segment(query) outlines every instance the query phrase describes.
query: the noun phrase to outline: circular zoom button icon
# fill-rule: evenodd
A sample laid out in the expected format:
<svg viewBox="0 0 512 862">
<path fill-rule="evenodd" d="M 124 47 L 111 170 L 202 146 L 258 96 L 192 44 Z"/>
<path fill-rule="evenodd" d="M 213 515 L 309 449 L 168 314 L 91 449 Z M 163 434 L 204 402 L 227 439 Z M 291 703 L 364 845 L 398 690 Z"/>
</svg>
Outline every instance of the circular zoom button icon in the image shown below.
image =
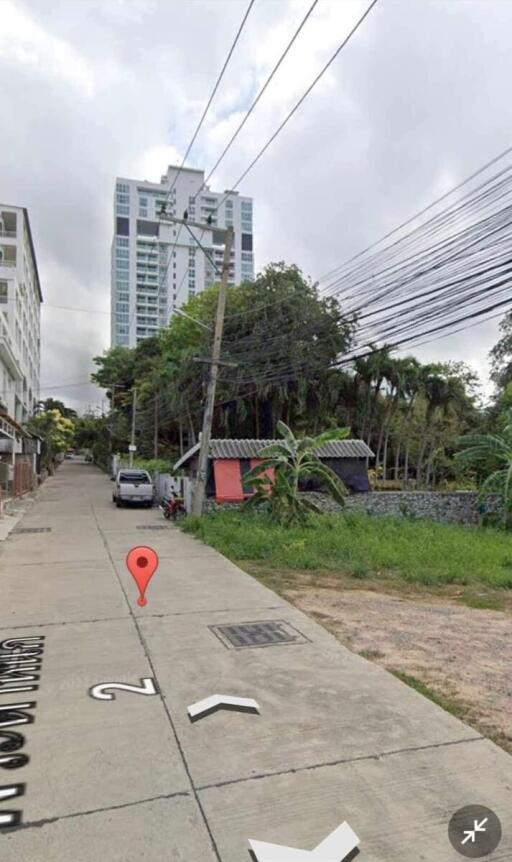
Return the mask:
<svg viewBox="0 0 512 862">
<path fill-rule="evenodd" d="M 470 805 L 459 809 L 451 818 L 448 829 L 449 840 L 454 848 L 458 853 L 467 858 L 481 858 L 487 856 L 495 850 L 501 841 L 502 831 L 500 820 L 492 810 L 486 807 L 478 805 Z"/>
</svg>

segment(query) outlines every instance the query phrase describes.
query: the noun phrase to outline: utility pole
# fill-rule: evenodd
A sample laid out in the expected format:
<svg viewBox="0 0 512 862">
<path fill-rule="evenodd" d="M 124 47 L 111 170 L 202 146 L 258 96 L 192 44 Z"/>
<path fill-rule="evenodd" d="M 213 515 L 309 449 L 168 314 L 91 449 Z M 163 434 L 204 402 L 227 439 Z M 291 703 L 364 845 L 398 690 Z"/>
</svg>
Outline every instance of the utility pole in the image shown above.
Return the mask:
<svg viewBox="0 0 512 862">
<path fill-rule="evenodd" d="M 157 459 L 158 457 L 159 430 L 159 394 L 156 393 L 154 403 L 154 433 L 153 450 L 154 458 Z"/>
<path fill-rule="evenodd" d="M 129 463 L 130 469 L 133 465 L 134 453 L 136 449 L 135 442 L 135 430 L 136 418 L 137 396 L 137 391 L 135 387 L 133 387 L 132 396 L 132 411 L 131 434 L 131 443 L 129 449 Z"/>
<path fill-rule="evenodd" d="M 216 389 L 221 349 L 226 298 L 226 290 L 229 274 L 230 256 L 233 239 L 233 229 L 228 228 L 226 235 L 221 281 L 219 290 L 214 337 L 211 360 L 210 373 L 203 418 L 203 422 L 199 456 L 198 469 L 192 504 L 192 514 L 198 516 L 202 514 L 203 505 L 205 497 L 210 439 L 213 419 Z"/>
</svg>

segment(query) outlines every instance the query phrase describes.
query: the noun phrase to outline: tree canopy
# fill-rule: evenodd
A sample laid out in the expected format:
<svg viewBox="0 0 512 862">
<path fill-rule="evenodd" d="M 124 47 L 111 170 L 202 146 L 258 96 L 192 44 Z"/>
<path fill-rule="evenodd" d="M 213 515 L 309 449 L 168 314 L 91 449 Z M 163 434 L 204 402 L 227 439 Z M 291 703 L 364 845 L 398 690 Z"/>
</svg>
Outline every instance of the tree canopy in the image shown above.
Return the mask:
<svg viewBox="0 0 512 862">
<path fill-rule="evenodd" d="M 315 435 L 326 428 L 349 427 L 352 436 L 364 439 L 376 454 L 376 475 L 381 479 L 425 485 L 459 482 L 462 467 L 453 460 L 459 436 L 475 429 L 481 420 L 474 374 L 462 363 L 420 363 L 414 356 L 396 357 L 390 345 L 373 346 L 358 358 L 355 348 L 357 318 L 346 315 L 337 299 L 323 297 L 297 267 L 279 263 L 268 266 L 254 282 L 228 287 L 220 369 L 212 434 L 223 437 L 276 438 L 278 422 L 283 421 L 297 434 Z M 175 457 L 196 442 L 201 425 L 218 296 L 218 284 L 191 298 L 161 331 L 132 349 L 115 347 L 95 359 L 97 369 L 92 379 L 107 389 L 112 409 L 109 424 L 113 449 L 127 449 L 131 419 L 133 387 L 137 389 L 136 443 L 141 457 Z"/>
</svg>

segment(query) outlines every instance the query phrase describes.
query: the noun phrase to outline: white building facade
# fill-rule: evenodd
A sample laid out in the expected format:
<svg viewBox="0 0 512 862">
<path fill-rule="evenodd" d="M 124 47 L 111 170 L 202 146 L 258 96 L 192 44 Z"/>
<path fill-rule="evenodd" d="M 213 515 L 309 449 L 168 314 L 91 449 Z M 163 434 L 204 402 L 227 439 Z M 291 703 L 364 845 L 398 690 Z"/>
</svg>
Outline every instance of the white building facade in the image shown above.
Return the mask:
<svg viewBox="0 0 512 862">
<path fill-rule="evenodd" d="M 114 234 L 111 259 L 111 344 L 132 347 L 144 339 L 153 336 L 187 300 L 218 280 L 223 260 L 226 229 L 232 226 L 234 234 L 228 283 L 237 284 L 254 279 L 253 218 L 253 200 L 232 191 L 217 194 L 204 185 L 204 171 L 178 168 L 171 165 L 159 184 L 122 178 L 117 178 L 114 205 Z M 199 246 L 198 241 L 208 254 L 210 262 Z M 182 223 L 186 211 L 186 226 Z"/>
<path fill-rule="evenodd" d="M 42 295 L 35 253 L 28 214 L 26 208 L 0 204 L 0 409 L 21 424 L 31 416 L 39 399 L 40 381 L 40 313 Z"/>
</svg>

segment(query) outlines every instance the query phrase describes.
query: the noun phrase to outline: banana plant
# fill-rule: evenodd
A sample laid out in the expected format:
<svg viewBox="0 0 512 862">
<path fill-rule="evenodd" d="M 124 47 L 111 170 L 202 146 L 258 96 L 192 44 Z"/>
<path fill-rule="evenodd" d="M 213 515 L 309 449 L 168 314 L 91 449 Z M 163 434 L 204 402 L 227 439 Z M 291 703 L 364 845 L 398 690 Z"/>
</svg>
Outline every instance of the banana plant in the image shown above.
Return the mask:
<svg viewBox="0 0 512 862">
<path fill-rule="evenodd" d="M 283 439 L 262 449 L 257 455 L 263 460 L 244 477 L 244 484 L 252 488 L 254 492 L 245 503 L 246 508 L 252 508 L 264 503 L 269 504 L 273 516 L 280 523 L 286 525 L 305 521 L 310 512 L 320 513 L 321 509 L 315 503 L 299 491 L 301 480 L 315 477 L 321 480 L 323 488 L 342 506 L 347 494 L 346 488 L 336 473 L 319 458 L 316 452 L 322 445 L 331 441 L 345 439 L 349 434 L 349 428 L 330 429 L 314 437 L 297 438 L 286 424 L 280 420 L 277 424 L 277 431 Z"/>
<path fill-rule="evenodd" d="M 488 474 L 480 486 L 479 499 L 482 500 L 493 492 L 498 495 L 502 503 L 503 519 L 505 525 L 509 524 L 512 511 L 512 411 L 509 410 L 506 424 L 501 434 L 471 434 L 459 438 L 459 445 L 464 448 L 454 456 L 457 461 L 468 464 L 473 467 L 481 474 Z"/>
</svg>

